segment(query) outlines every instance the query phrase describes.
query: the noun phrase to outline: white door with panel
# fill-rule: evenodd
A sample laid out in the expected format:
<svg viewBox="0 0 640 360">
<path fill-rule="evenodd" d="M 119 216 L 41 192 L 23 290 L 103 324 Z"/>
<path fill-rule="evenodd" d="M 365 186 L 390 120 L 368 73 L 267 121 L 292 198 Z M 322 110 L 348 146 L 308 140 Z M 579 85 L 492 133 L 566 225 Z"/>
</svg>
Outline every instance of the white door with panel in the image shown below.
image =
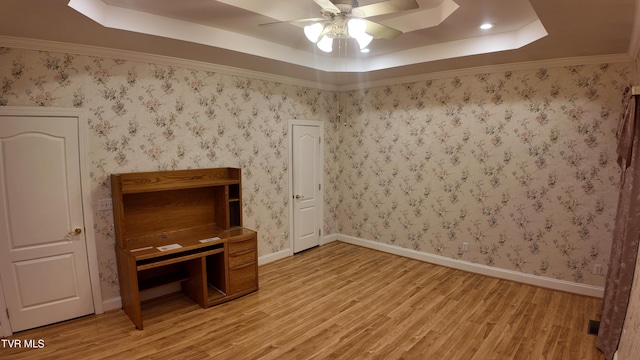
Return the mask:
<svg viewBox="0 0 640 360">
<path fill-rule="evenodd" d="M 79 153 L 78 117 L 36 116 L 1 116 L 0 121 L 0 275 L 11 327 L 14 332 L 94 313 L 94 308 L 88 262 L 84 225 Z"/>
<path fill-rule="evenodd" d="M 292 144 L 293 216 L 293 253 L 299 252 L 320 245 L 321 233 L 323 221 L 323 194 L 322 190 L 323 174 L 322 133 L 322 127 L 316 124 L 309 125 L 292 124 Z"/>
</svg>

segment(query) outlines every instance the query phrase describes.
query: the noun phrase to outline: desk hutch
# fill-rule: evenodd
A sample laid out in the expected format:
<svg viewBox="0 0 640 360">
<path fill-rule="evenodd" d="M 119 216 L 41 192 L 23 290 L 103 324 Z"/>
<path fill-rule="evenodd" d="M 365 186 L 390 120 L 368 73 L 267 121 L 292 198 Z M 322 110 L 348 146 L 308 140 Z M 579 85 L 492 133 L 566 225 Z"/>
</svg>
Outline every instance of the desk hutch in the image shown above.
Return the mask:
<svg viewBox="0 0 640 360">
<path fill-rule="evenodd" d="M 237 168 L 203 169 L 129 173 L 111 175 L 116 251 L 122 307 L 138 329 L 143 329 L 140 294 L 144 290 L 179 282 L 182 292 L 204 308 L 234 299 L 258 290 L 257 232 L 243 228 L 241 170 Z"/>
</svg>

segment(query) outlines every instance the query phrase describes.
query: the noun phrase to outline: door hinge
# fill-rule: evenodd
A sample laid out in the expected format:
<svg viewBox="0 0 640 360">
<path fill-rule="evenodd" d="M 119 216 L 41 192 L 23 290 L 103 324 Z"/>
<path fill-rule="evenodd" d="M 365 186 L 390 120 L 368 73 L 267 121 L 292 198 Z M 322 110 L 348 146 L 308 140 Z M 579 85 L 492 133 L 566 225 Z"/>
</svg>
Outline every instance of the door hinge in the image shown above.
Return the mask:
<svg viewBox="0 0 640 360">
<path fill-rule="evenodd" d="M 8 308 L 5 308 L 6 313 L 8 320 L 10 317 L 9 313 Z"/>
<path fill-rule="evenodd" d="M 321 236 L 321 229 L 319 229 L 319 236 Z"/>
<path fill-rule="evenodd" d="M 317 138 L 319 139 L 319 144 L 321 144 L 321 137 Z"/>
<path fill-rule="evenodd" d="M 321 190 L 321 184 L 319 184 L 318 189 Z"/>
</svg>

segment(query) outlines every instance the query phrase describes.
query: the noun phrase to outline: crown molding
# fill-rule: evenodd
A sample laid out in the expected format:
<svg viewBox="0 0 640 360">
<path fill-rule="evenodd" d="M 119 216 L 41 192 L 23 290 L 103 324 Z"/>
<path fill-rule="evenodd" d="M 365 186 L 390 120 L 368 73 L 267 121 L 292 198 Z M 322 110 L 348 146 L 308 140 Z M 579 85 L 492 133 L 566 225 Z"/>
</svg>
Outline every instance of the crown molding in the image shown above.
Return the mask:
<svg viewBox="0 0 640 360">
<path fill-rule="evenodd" d="M 480 74 L 512 71 L 533 70 L 543 68 L 552 68 L 582 65 L 589 65 L 611 63 L 633 63 L 633 58 L 628 54 L 614 54 L 608 55 L 562 58 L 556 59 L 503 64 L 459 69 L 428 73 L 372 82 L 364 82 L 345 85 L 338 87 L 339 91 L 355 90 L 369 88 L 399 84 L 465 76 L 471 76 Z"/>
<path fill-rule="evenodd" d="M 633 63 L 632 48 L 628 54 L 618 54 L 595 56 L 566 58 L 505 64 L 459 69 L 401 77 L 369 82 L 361 82 L 339 86 L 313 81 L 308 81 L 294 78 L 210 63 L 160 55 L 86 45 L 75 44 L 34 39 L 0 36 L 0 46 L 4 47 L 75 54 L 80 55 L 93 56 L 169 66 L 175 66 L 198 70 L 215 72 L 227 75 L 249 78 L 321 90 L 334 91 L 345 91 L 384 86 L 464 76 L 471 76 L 486 73 L 491 73 L 582 65 L 588 65 L 608 63 Z M 637 55 L 637 48 L 640 43 L 640 36 L 635 36 L 637 44 L 633 46 Z"/>
<path fill-rule="evenodd" d="M 160 65 L 182 67 L 197 70 L 214 72 L 233 76 L 246 77 L 254 79 L 299 86 L 322 90 L 336 91 L 337 87 L 333 85 L 271 74 L 211 63 L 167 56 L 124 50 L 87 45 L 75 44 L 35 39 L 0 36 L 0 47 L 27 49 L 30 50 L 66 53 L 89 56 L 93 56 L 144 63 L 150 63 Z"/>
</svg>

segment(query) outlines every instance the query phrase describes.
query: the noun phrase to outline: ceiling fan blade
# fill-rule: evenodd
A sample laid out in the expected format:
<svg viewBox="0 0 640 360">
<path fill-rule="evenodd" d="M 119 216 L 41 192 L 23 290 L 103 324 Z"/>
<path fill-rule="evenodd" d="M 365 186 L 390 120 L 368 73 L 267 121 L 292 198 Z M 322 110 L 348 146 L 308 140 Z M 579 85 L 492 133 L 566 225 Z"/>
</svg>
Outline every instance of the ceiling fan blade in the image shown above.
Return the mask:
<svg viewBox="0 0 640 360">
<path fill-rule="evenodd" d="M 418 3 L 414 0 L 390 0 L 382 2 L 366 5 L 355 8 L 354 11 L 357 10 L 358 16 L 363 18 L 376 16 L 388 14 L 401 11 L 416 9 L 419 7 Z M 319 1 L 313 0 L 317 2 Z"/>
<path fill-rule="evenodd" d="M 324 21 L 328 20 L 325 18 L 307 18 L 305 19 L 301 19 L 286 21 L 282 21 L 267 23 L 259 24 L 259 26 L 267 26 L 283 24 L 289 24 L 304 23 L 313 22 Z"/>
<path fill-rule="evenodd" d="M 393 39 L 397 37 L 403 33 L 396 29 L 365 19 L 366 27 L 366 32 L 376 38 Z"/>
<path fill-rule="evenodd" d="M 339 14 L 341 11 L 338 7 L 329 0 L 312 0 L 317 4 L 324 10 L 332 13 Z"/>
</svg>

